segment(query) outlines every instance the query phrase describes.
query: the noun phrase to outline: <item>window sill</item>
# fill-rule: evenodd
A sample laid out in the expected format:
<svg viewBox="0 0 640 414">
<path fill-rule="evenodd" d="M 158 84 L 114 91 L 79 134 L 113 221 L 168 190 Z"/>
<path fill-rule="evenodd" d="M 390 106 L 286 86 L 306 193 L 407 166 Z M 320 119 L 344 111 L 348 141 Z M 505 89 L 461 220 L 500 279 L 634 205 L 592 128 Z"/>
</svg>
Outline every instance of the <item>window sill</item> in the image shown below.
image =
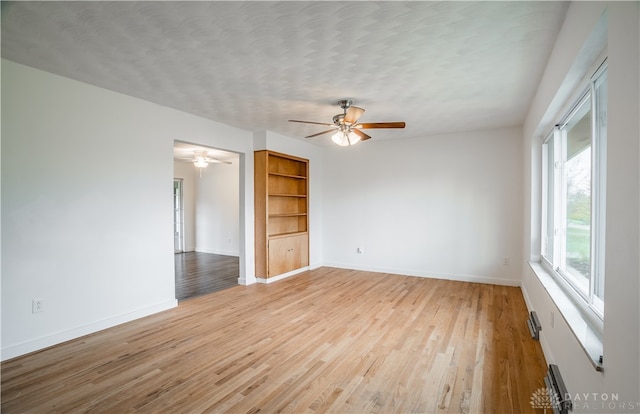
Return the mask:
<svg viewBox="0 0 640 414">
<path fill-rule="evenodd" d="M 589 318 L 567 293 L 540 263 L 536 262 L 528 262 L 531 268 L 559 310 L 564 320 L 567 324 L 583 350 L 586 354 L 594 367 L 598 371 L 603 371 L 603 366 L 599 359 L 603 354 L 603 345 L 601 335 L 593 328 L 589 322 Z"/>
</svg>

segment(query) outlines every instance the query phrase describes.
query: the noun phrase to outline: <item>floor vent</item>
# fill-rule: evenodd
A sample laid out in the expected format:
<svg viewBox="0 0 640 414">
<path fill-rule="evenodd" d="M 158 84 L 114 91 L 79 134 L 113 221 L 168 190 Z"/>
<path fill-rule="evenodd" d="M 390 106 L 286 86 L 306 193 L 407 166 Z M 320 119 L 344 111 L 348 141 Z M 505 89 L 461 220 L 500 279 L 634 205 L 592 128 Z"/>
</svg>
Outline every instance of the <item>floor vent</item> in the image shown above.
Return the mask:
<svg viewBox="0 0 640 414">
<path fill-rule="evenodd" d="M 540 322 L 535 311 L 531 311 L 528 319 L 527 320 L 527 325 L 531 334 L 532 338 L 536 340 L 539 340 L 539 333 L 542 329 Z"/>
<path fill-rule="evenodd" d="M 561 375 L 557 365 L 551 364 L 547 373 L 544 379 L 545 384 L 550 394 L 551 401 L 554 414 L 568 414 L 568 412 L 572 410 L 572 403 Z"/>
</svg>

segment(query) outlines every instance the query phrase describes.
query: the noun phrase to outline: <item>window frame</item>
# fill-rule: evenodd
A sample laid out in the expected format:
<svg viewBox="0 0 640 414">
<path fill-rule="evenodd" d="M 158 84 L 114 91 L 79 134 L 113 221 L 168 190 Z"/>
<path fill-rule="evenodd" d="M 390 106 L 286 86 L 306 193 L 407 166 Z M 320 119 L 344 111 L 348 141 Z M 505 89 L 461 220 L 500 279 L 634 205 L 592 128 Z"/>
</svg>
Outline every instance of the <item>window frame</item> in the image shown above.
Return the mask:
<svg viewBox="0 0 640 414">
<path fill-rule="evenodd" d="M 598 87 L 607 82 L 607 61 L 605 57 L 583 84 L 577 97 L 571 101 L 573 105 L 563 113 L 561 120 L 542 141 L 541 168 L 542 178 L 540 260 L 541 264 L 571 299 L 597 332 L 602 335 L 604 319 L 604 301 L 595 291 L 604 287 L 606 188 L 606 95 L 604 95 L 604 103 L 600 102 Z M 587 289 L 567 270 L 560 265 L 564 260 L 566 237 L 564 230 L 566 226 L 566 173 L 563 166 L 566 161 L 565 139 L 566 141 L 566 126 L 583 107 L 586 101 L 590 101 L 591 156 L 590 213 L 590 270 Z"/>
</svg>

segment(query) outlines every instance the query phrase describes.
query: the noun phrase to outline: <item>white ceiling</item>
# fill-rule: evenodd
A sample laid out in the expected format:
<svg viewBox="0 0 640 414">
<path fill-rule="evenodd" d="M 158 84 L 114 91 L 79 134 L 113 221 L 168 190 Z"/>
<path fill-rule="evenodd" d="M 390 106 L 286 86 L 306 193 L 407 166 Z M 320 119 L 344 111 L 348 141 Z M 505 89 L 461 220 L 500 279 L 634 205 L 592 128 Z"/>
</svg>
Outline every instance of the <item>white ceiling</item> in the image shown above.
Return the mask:
<svg viewBox="0 0 640 414">
<path fill-rule="evenodd" d="M 333 115 L 341 112 L 335 101 L 347 97 L 366 110 L 361 122 L 406 121 L 405 130 L 368 130 L 375 139 L 418 137 L 437 133 L 487 129 L 522 124 L 568 6 L 563 2 L 143 2 L 2 2 L 2 57 L 23 64 L 201 116 L 250 131 L 268 130 L 296 138 L 324 130 L 322 126 L 287 123 L 288 118 L 330 123 Z M 318 144 L 329 141 L 330 134 L 312 139 Z"/>
</svg>

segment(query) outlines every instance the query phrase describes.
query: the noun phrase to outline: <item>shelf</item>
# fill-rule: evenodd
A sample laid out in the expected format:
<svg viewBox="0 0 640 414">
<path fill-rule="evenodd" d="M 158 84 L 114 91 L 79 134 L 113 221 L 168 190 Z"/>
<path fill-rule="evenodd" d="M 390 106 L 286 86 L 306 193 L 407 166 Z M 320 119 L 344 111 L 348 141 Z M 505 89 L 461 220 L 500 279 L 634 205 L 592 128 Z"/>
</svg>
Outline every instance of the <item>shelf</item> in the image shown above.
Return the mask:
<svg viewBox="0 0 640 414">
<path fill-rule="evenodd" d="M 284 233 L 274 234 L 269 236 L 269 239 L 274 239 L 288 237 L 300 235 L 305 235 L 309 233 L 305 231 L 302 232 L 296 232 Z"/>
<path fill-rule="evenodd" d="M 307 214 L 299 214 L 291 212 L 293 213 L 269 216 L 267 220 L 268 228 L 267 233 L 269 236 L 278 234 L 291 233 L 306 232 L 308 229 L 307 218 L 308 218 Z"/>
<path fill-rule="evenodd" d="M 270 219 L 271 218 L 282 217 L 292 217 L 305 216 L 308 214 L 306 213 L 282 213 L 280 214 L 269 214 Z"/>
<path fill-rule="evenodd" d="M 295 175 L 280 173 L 272 172 L 267 173 L 272 176 L 276 176 L 290 178 L 298 179 L 302 179 L 306 180 L 308 178 L 305 176 Z"/>
<path fill-rule="evenodd" d="M 305 198 L 308 196 L 305 194 L 268 194 L 269 197 L 294 197 L 301 198 Z"/>
<path fill-rule="evenodd" d="M 282 175 L 269 174 L 267 182 L 267 188 L 266 195 L 270 196 L 274 195 L 293 196 L 307 196 L 307 188 L 308 180 L 295 179 Z"/>
</svg>

